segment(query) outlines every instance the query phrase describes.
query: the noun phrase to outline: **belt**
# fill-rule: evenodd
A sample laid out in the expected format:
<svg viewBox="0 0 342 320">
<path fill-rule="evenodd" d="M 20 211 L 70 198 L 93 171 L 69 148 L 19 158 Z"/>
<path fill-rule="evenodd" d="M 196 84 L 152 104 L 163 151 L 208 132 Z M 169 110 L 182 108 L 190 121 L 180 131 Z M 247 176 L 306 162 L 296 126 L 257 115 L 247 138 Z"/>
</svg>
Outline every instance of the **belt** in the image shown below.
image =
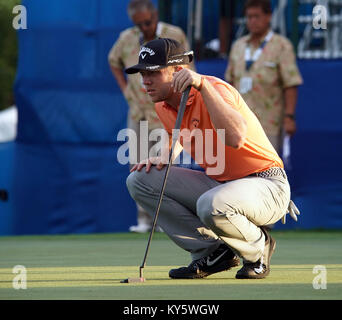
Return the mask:
<svg viewBox="0 0 342 320">
<path fill-rule="evenodd" d="M 264 171 L 251 174 L 250 176 L 254 176 L 264 178 L 269 178 L 277 176 L 281 176 L 286 179 L 287 179 L 287 174 L 286 176 L 285 170 L 279 167 L 273 167 L 269 169 Z"/>
</svg>

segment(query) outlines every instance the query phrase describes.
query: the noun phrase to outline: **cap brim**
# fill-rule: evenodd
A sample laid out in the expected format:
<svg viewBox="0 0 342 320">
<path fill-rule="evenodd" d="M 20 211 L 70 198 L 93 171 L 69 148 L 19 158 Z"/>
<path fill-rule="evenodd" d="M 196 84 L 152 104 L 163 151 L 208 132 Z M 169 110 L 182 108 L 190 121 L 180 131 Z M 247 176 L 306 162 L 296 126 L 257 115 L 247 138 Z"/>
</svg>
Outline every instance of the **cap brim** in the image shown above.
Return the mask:
<svg viewBox="0 0 342 320">
<path fill-rule="evenodd" d="M 158 65 L 154 65 L 142 64 L 139 64 L 135 65 L 124 70 L 128 74 L 134 74 L 139 72 L 142 70 L 152 71 L 156 71 L 164 68 L 168 66 Z"/>
</svg>

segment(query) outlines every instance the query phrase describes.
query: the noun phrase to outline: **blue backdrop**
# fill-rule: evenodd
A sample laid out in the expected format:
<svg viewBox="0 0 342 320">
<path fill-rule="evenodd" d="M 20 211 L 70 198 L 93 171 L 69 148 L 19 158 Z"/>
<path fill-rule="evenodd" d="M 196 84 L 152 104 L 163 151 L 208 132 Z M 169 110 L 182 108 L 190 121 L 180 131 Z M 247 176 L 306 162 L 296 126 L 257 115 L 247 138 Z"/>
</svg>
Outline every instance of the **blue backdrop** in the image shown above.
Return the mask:
<svg viewBox="0 0 342 320">
<path fill-rule="evenodd" d="M 9 202 L 0 202 L 0 234 L 47 234 L 127 231 L 129 226 L 136 222 L 135 205 L 128 193 L 125 184 L 128 168 L 118 163 L 116 156 L 120 143 L 116 139 L 118 131 L 126 126 L 127 105 L 112 76 L 107 61 L 107 55 L 119 32 L 130 25 L 126 12 L 127 1 L 95 0 L 78 0 L 32 0 L 23 2 L 27 9 L 28 29 L 19 32 L 19 63 L 15 89 L 15 95 L 19 113 L 18 137 L 16 143 L 0 144 L 1 171 L 0 176 L 0 187 L 9 190 Z M 316 61 L 298 61 L 305 83 L 299 90 L 298 113 L 298 132 L 291 142 L 292 146 L 291 170 L 288 171 L 295 201 L 302 213 L 298 223 L 288 222 L 286 228 L 342 228 L 342 170 L 338 167 L 342 160 L 341 91 L 338 78 L 342 72 L 342 60 Z M 227 62 L 223 60 L 211 60 L 196 63 L 199 72 L 223 77 Z M 276 228 L 284 228 L 279 222 Z"/>
</svg>

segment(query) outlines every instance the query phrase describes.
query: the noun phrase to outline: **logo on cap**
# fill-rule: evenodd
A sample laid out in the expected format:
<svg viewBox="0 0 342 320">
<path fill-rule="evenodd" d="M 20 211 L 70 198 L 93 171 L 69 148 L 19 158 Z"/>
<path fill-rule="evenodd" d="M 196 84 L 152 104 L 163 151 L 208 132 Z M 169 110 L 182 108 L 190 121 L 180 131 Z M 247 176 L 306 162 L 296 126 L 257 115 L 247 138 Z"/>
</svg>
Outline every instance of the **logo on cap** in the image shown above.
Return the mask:
<svg viewBox="0 0 342 320">
<path fill-rule="evenodd" d="M 178 63 L 183 62 L 183 61 L 182 57 L 181 59 L 173 59 L 168 61 L 167 63 L 169 64 L 174 63 Z"/>
<path fill-rule="evenodd" d="M 150 70 L 154 70 L 160 68 L 160 65 L 155 65 L 153 66 L 146 66 L 146 69 Z"/>
<path fill-rule="evenodd" d="M 149 53 L 151 57 L 152 56 L 155 55 L 155 51 L 154 51 L 150 48 L 146 47 L 142 46 L 144 47 L 141 47 L 141 49 L 139 53 L 139 57 L 141 55 L 141 56 L 143 60 L 146 56 L 146 54 L 147 53 L 143 54 L 142 53 L 146 52 Z"/>
</svg>

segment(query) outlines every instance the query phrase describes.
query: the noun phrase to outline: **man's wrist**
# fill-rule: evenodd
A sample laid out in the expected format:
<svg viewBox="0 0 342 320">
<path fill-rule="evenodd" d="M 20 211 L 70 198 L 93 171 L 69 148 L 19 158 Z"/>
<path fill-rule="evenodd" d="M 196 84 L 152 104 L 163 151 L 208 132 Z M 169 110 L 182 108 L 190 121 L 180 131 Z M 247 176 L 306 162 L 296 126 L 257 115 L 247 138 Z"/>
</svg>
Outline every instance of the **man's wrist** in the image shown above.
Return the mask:
<svg viewBox="0 0 342 320">
<path fill-rule="evenodd" d="M 286 113 L 284 117 L 287 118 L 291 119 L 291 120 L 295 121 L 296 119 L 294 114 Z"/>
</svg>

